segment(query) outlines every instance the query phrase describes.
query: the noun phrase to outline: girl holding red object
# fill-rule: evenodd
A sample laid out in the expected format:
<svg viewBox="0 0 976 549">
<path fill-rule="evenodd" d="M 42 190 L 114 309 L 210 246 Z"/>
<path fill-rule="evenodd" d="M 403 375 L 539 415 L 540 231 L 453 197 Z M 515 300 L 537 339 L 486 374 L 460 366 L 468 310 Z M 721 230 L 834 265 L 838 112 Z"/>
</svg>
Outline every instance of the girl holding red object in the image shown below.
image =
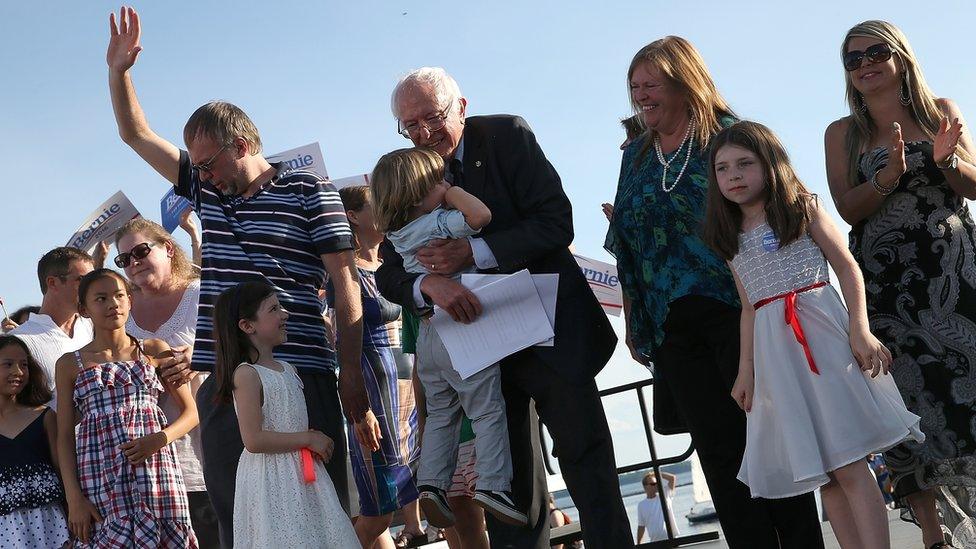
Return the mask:
<svg viewBox="0 0 976 549">
<path fill-rule="evenodd" d="M 300 379 L 294 367 L 273 357 L 273 349 L 287 340 L 285 324 L 289 314 L 281 307 L 274 288 L 265 282 L 251 281 L 236 285 L 221 293 L 215 304 L 214 329 L 216 336 L 216 398 L 234 402 L 244 449 L 237 466 L 233 518 L 235 547 L 267 547 L 356 549 L 360 547 L 352 525 L 342 509 L 334 488 L 322 462 L 331 459 L 334 441 L 319 431 L 309 429 L 307 409 Z M 316 457 L 313 476 L 304 471 L 301 454 L 307 447 Z"/>
<path fill-rule="evenodd" d="M 742 302 L 740 368 L 731 395 L 747 414 L 746 449 L 737 478 L 749 486 L 753 497 L 784 498 L 821 488 L 824 504 L 839 542 L 845 548 L 883 549 L 890 546 L 885 505 L 863 458 L 908 439 L 923 440 L 918 417 L 908 411 L 888 371 L 892 355 L 868 330 L 863 283 L 859 270 L 840 233 L 814 195 L 799 181 L 779 140 L 767 127 L 751 122 L 739 122 L 720 132 L 712 142 L 705 241 L 730 264 Z M 849 313 L 829 282 L 828 262 L 837 274 Z"/>
</svg>

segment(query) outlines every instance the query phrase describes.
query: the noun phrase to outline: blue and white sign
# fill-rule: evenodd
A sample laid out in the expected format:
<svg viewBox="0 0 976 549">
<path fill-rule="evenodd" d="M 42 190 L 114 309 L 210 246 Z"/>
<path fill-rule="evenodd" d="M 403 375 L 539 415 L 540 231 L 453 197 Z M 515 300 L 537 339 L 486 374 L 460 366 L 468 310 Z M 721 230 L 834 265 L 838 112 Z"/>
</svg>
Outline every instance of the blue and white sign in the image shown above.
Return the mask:
<svg viewBox="0 0 976 549">
<path fill-rule="evenodd" d="M 164 228 L 172 234 L 179 224 L 182 214 L 193 205 L 185 198 L 175 194 L 175 187 L 171 187 L 161 200 L 161 223 Z"/>
<path fill-rule="evenodd" d="M 91 253 L 99 242 L 112 238 L 117 230 L 128 221 L 141 215 L 121 190 L 104 202 L 90 214 L 68 241 L 66 245 L 84 250 Z"/>
<path fill-rule="evenodd" d="M 591 289 L 602 307 L 607 314 L 620 317 L 622 310 L 622 292 L 616 266 L 611 264 L 595 260 L 574 254 L 576 260 Z"/>
<path fill-rule="evenodd" d="M 780 243 L 775 233 L 771 230 L 770 230 L 763 234 L 762 245 L 763 249 L 768 252 L 773 252 L 777 251 L 780 247 Z"/>
<path fill-rule="evenodd" d="M 267 160 L 272 163 L 281 162 L 293 169 L 308 170 L 314 172 L 325 179 L 329 178 L 322 153 L 318 141 L 310 144 L 278 153 L 268 157 Z"/>
</svg>

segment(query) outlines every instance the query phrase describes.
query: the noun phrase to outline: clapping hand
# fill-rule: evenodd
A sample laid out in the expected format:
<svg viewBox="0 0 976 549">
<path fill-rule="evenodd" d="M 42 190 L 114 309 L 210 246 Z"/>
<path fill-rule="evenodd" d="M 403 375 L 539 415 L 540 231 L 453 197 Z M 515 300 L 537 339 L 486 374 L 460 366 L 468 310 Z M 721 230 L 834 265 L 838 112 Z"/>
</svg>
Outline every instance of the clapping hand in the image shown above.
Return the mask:
<svg viewBox="0 0 976 549">
<path fill-rule="evenodd" d="M 879 174 L 879 183 L 885 187 L 892 187 L 896 185 L 901 177 L 907 170 L 907 165 L 905 157 L 905 144 L 903 139 L 900 125 L 896 121 L 892 127 L 892 131 L 888 151 L 889 155 L 887 165 L 883 168 Z"/>
<path fill-rule="evenodd" d="M 114 12 L 110 16 L 110 25 L 111 35 L 106 57 L 107 63 L 111 70 L 123 73 L 133 66 L 142 48 L 139 44 L 141 32 L 139 17 L 133 8 L 121 7 L 117 24 Z"/>
<path fill-rule="evenodd" d="M 954 154 L 956 154 L 958 145 L 962 134 L 963 127 L 958 118 L 954 119 L 950 125 L 949 117 L 943 117 L 941 121 L 939 131 L 935 137 L 933 148 L 933 157 L 937 165 L 942 165 Z"/>
</svg>

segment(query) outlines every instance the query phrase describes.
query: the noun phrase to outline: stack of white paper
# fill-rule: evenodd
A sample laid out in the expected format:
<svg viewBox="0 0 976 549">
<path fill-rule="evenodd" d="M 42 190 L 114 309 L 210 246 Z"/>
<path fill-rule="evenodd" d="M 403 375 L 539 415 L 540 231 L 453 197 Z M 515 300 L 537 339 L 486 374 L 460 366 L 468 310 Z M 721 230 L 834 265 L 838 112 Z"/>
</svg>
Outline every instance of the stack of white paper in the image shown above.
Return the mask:
<svg viewBox="0 0 976 549">
<path fill-rule="evenodd" d="M 558 286 L 558 274 L 531 275 L 526 269 L 511 275 L 486 275 L 464 274 L 461 282 L 477 296 L 482 306 L 482 313 L 474 322 L 467 324 L 455 322 L 448 313 L 436 307 L 431 322 L 449 353 L 454 368 L 462 378 L 466 378 L 514 353 L 536 344 L 551 345 L 554 336 L 553 327 Z"/>
</svg>

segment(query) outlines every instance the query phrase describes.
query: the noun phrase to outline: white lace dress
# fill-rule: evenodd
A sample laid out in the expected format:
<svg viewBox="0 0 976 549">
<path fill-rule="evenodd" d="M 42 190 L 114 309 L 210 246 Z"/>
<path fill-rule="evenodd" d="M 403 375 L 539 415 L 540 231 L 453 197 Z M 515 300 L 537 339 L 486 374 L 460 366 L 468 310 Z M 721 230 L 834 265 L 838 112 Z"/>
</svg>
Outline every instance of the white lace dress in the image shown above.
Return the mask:
<svg viewBox="0 0 976 549">
<path fill-rule="evenodd" d="M 814 373 L 803 348 L 786 320 L 786 299 L 777 299 L 757 309 L 754 328 L 754 360 L 755 382 L 752 409 L 747 415 L 746 446 L 738 478 L 749 486 L 753 497 L 784 498 L 809 492 L 829 482 L 826 473 L 862 459 L 869 453 L 885 450 L 906 439 L 925 440 L 919 428 L 920 418 L 907 410 L 890 374 L 873 378 L 861 371 L 852 353 L 849 340 L 849 313 L 830 284 L 796 294 L 795 310 L 819 374 Z M 829 280 L 827 263 L 820 249 L 807 234 L 781 249 L 769 226 L 763 224 L 739 236 L 739 251 L 732 263 L 752 304 Z"/>
<path fill-rule="evenodd" d="M 316 459 L 316 483 L 304 484 L 299 452 L 267 454 L 254 454 L 244 449 L 237 469 L 233 516 L 234 539 L 236 548 L 358 549 L 360 545 L 349 518 L 343 511 L 324 465 Z M 261 379 L 263 399 L 262 409 L 264 430 L 279 432 L 303 432 L 308 430 L 308 418 L 301 382 L 295 370 L 290 364 L 282 362 L 285 371 L 278 372 L 259 365 L 252 365 Z"/>
</svg>

